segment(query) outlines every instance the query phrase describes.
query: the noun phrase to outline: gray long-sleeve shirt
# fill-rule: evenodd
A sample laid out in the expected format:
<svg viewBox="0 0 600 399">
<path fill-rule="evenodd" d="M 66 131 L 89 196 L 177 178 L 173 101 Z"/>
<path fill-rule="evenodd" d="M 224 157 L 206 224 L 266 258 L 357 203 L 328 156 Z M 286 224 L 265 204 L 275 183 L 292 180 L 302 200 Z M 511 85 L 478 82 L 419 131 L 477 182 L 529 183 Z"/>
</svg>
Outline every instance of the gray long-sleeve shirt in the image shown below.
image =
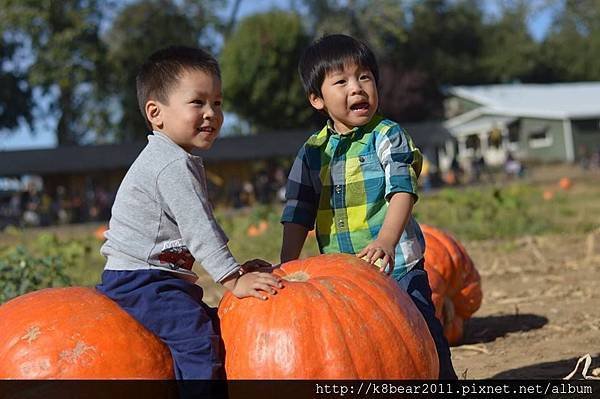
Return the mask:
<svg viewBox="0 0 600 399">
<path fill-rule="evenodd" d="M 159 269 L 177 273 L 183 278 L 197 280 L 197 276 L 191 269 L 196 259 L 215 281 L 220 281 L 240 268 L 227 247 L 228 239 L 214 218 L 208 198 L 203 164 L 201 158 L 188 153 L 176 144 L 167 136 L 157 131 L 147 138 L 149 142 L 129 169 L 118 190 L 112 210 L 112 215 L 106 235 L 107 240 L 100 250 L 107 259 L 105 270 L 118 270 Z"/>
</svg>

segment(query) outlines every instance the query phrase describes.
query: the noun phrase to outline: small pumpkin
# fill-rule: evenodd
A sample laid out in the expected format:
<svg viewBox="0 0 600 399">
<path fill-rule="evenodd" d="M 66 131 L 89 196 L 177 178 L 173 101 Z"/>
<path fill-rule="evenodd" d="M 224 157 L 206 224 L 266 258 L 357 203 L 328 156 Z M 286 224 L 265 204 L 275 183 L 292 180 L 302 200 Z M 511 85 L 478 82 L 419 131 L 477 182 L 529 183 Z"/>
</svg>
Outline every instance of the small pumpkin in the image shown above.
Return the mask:
<svg viewBox="0 0 600 399">
<path fill-rule="evenodd" d="M 172 360 L 169 349 L 159 339 L 123 310 L 114 302 L 94 289 L 81 287 L 43 289 L 14 298 L 0 306 L 0 379 L 174 379 Z"/>
<path fill-rule="evenodd" d="M 450 234 L 432 226 L 421 224 L 426 243 L 425 260 L 425 266 L 432 291 L 432 298 L 436 311 L 436 315 L 444 327 L 444 333 L 450 345 L 458 345 L 462 339 L 464 330 L 464 321 L 471 317 L 481 306 L 483 294 L 481 287 L 481 278 L 464 246 Z M 438 280 L 443 279 L 443 284 Z"/>
<path fill-rule="evenodd" d="M 542 196 L 542 197 L 545 201 L 549 201 L 553 199 L 554 197 L 554 192 L 551 190 L 544 190 Z"/>
<path fill-rule="evenodd" d="M 106 237 L 105 238 L 105 233 L 108 229 L 108 226 L 104 224 L 102 225 L 101 225 L 94 230 L 94 237 L 99 241 L 105 241 Z"/>
<path fill-rule="evenodd" d="M 225 294 L 219 306 L 222 336 L 226 349 L 225 368 L 228 379 L 434 379 L 438 377 L 438 359 L 434 343 L 422 316 L 407 294 L 399 288 L 392 278 L 381 273 L 367 262 L 347 254 L 326 254 L 283 264 L 275 273 L 285 280 L 285 287 L 265 302 L 254 298 L 239 299 L 229 293 Z"/>
<path fill-rule="evenodd" d="M 570 178 L 566 177 L 562 177 L 559 181 L 559 187 L 564 190 L 567 191 L 572 187 L 572 182 Z"/>
</svg>

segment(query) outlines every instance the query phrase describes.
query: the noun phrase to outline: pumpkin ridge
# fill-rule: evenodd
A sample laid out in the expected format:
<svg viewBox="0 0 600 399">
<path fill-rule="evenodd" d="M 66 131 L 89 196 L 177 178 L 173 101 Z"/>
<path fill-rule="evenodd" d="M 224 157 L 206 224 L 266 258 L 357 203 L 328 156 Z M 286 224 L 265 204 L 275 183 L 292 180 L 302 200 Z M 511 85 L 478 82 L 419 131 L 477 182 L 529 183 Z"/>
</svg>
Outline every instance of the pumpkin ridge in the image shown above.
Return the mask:
<svg viewBox="0 0 600 399">
<path fill-rule="evenodd" d="M 356 365 L 356 357 L 353 351 L 353 346 L 349 344 L 347 335 L 344 332 L 344 326 L 343 319 L 336 310 L 338 308 L 334 307 L 328 298 L 329 295 L 335 302 L 344 302 L 339 297 L 338 292 L 332 292 L 329 287 L 327 287 L 322 284 L 316 284 L 313 280 L 309 280 L 314 288 L 321 296 L 323 300 L 323 308 L 327 308 L 327 313 L 331 315 L 331 319 L 336 327 L 341 333 L 336 335 L 337 340 L 343 342 L 344 351 L 343 355 L 351 360 L 352 369 L 352 374 L 344 378 L 353 379 L 359 375 Z M 331 295 L 324 294 L 323 290 L 324 290 Z M 341 345 L 334 345 L 338 349 Z M 327 280 L 328 284 L 331 280 Z M 321 334 L 319 338 L 323 338 Z M 321 329 L 322 332 L 325 329 Z"/>
</svg>

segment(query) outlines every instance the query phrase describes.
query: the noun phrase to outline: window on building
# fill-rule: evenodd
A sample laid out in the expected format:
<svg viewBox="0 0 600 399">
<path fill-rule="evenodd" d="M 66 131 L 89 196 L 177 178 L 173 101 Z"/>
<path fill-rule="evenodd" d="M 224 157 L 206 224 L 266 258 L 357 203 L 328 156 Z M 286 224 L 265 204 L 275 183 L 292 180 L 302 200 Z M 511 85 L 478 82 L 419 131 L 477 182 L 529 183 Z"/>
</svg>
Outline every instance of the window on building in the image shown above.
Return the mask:
<svg viewBox="0 0 600 399">
<path fill-rule="evenodd" d="M 472 150 L 474 151 L 479 149 L 480 147 L 480 139 L 478 135 L 474 134 L 470 135 L 466 138 L 465 146 L 466 145 L 467 150 Z"/>
<path fill-rule="evenodd" d="M 585 119 L 583 120 L 573 120 L 572 122 L 575 128 L 579 131 L 583 133 L 598 133 L 600 130 L 600 119 Z"/>
<path fill-rule="evenodd" d="M 549 133 L 549 127 L 545 126 L 530 132 L 528 136 L 530 148 L 541 148 L 550 146 L 554 143 L 552 137 Z"/>
<path fill-rule="evenodd" d="M 508 126 L 508 139 L 509 143 L 519 143 L 520 139 L 520 127 L 518 123 L 513 123 Z"/>
</svg>

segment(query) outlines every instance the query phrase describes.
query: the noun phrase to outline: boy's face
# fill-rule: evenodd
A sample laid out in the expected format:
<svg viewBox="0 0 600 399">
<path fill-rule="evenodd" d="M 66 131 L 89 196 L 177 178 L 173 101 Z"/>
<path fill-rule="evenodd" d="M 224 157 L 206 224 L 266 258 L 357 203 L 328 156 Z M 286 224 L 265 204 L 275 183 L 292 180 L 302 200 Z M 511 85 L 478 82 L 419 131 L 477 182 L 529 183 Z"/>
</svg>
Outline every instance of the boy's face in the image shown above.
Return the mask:
<svg viewBox="0 0 600 399">
<path fill-rule="evenodd" d="M 312 94 L 308 97 L 312 106 L 318 110 L 326 111 L 333 121 L 336 131 L 342 134 L 358 126 L 363 126 L 369 122 L 378 108 L 378 93 L 373 73 L 367 68 L 361 67 L 355 64 L 344 65 L 343 70 L 327 72 L 321 88 L 322 97 Z"/>
<path fill-rule="evenodd" d="M 154 100 L 148 101 L 146 105 L 146 113 L 154 129 L 166 134 L 177 144 L 189 152 L 194 148 L 203 149 L 209 149 L 218 135 L 223 122 L 221 82 L 219 78 L 203 71 L 191 69 L 183 73 L 176 86 L 172 88 L 168 96 L 167 104 Z"/>
</svg>

